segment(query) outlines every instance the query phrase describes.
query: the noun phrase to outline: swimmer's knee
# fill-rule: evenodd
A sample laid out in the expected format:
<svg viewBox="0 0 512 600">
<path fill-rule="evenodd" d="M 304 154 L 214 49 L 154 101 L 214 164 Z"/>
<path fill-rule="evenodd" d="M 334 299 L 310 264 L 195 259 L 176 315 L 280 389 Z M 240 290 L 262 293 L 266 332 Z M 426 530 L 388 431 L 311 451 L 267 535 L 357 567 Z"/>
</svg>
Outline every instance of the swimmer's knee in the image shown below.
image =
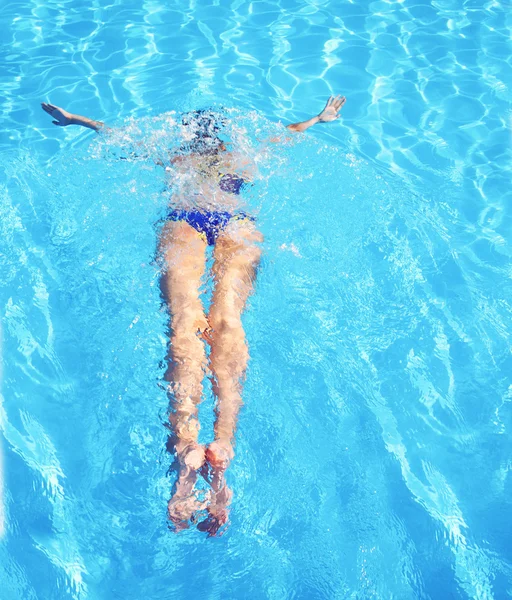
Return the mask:
<svg viewBox="0 0 512 600">
<path fill-rule="evenodd" d="M 210 314 L 208 319 L 210 324 L 212 334 L 225 333 L 233 333 L 242 330 L 243 332 L 241 318 L 240 315 L 226 314 L 219 310 L 213 310 Z"/>
<path fill-rule="evenodd" d="M 175 335 L 187 335 L 194 334 L 203 335 L 209 328 L 209 323 L 202 309 L 197 309 L 190 307 L 176 309 L 171 316 L 171 329 Z"/>
</svg>

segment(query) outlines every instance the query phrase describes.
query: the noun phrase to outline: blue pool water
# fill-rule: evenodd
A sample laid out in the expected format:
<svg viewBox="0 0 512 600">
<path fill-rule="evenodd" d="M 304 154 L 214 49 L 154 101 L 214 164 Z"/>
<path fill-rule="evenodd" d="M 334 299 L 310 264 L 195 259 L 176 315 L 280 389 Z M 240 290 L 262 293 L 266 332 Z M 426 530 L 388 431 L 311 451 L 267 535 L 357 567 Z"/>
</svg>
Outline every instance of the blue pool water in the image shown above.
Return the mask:
<svg viewBox="0 0 512 600">
<path fill-rule="evenodd" d="M 0 599 L 295 599 L 503 599 L 512 596 L 512 478 L 511 235 L 512 9 L 508 1 L 234 1 L 117 0 L 101 2 L 17 0 L 1 4 L 0 89 L 3 100 L 0 130 L 0 292 L 2 347 L 0 423 Z M 237 437 L 236 455 L 227 476 L 234 493 L 230 527 L 222 538 L 208 538 L 194 528 L 176 535 L 167 528 L 166 507 L 173 481 L 165 448 L 167 399 L 162 384 L 166 321 L 159 294 L 155 224 L 167 207 L 160 170 L 148 162 L 115 159 L 130 140 L 144 139 L 157 150 L 174 135 L 156 115 L 211 105 L 229 107 L 233 136 L 241 151 L 256 157 L 262 177 L 247 195 L 266 240 L 256 290 L 244 319 L 251 357 Z M 129 140 L 105 141 L 84 130 L 55 128 L 38 104 L 44 100 L 127 129 Z M 270 148 L 259 141 L 280 131 L 280 124 L 316 115 L 331 92 L 348 96 L 342 119 Z M 212 393 L 207 389 L 201 411 L 205 441 L 212 432 Z"/>
</svg>

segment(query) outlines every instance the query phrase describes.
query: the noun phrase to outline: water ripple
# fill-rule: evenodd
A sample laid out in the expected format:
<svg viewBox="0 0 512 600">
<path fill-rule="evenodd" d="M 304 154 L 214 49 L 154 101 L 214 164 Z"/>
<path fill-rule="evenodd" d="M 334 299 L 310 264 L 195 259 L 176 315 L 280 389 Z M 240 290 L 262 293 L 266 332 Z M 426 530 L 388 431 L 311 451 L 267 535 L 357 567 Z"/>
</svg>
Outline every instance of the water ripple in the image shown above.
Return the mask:
<svg viewBox="0 0 512 600">
<path fill-rule="evenodd" d="M 88 6 L 76 0 L 20 1 L 2 6 L 0 166 L 0 272 L 4 363 L 1 429 L 4 436 L 5 535 L 0 545 L 0 586 L 14 597 L 86 597 L 419 598 L 428 597 L 503 598 L 511 586 L 510 545 L 504 532 L 509 510 L 511 404 L 510 379 L 511 270 L 510 165 L 511 67 L 508 3 L 387 1 L 334 4 L 324 0 L 213 3 L 118 0 Z M 165 448 L 167 399 L 160 386 L 168 326 L 158 290 L 154 224 L 167 208 L 159 171 L 145 160 L 118 161 L 135 142 L 162 157 L 179 137 L 179 111 L 213 104 L 227 106 L 234 145 L 257 162 L 261 177 L 247 196 L 265 235 L 265 255 L 250 309 L 243 318 L 252 353 L 236 455 L 229 477 L 235 491 L 231 528 L 222 539 L 206 540 L 194 529 L 173 537 L 166 528 L 165 509 L 172 482 Z M 332 92 L 348 96 L 341 120 L 279 146 L 262 144 L 283 130 L 268 121 L 301 119 L 316 114 Z M 53 127 L 38 105 L 44 99 L 123 128 L 116 136 L 94 139 L 89 132 Z M 203 413 L 213 408 L 208 391 Z"/>
</svg>

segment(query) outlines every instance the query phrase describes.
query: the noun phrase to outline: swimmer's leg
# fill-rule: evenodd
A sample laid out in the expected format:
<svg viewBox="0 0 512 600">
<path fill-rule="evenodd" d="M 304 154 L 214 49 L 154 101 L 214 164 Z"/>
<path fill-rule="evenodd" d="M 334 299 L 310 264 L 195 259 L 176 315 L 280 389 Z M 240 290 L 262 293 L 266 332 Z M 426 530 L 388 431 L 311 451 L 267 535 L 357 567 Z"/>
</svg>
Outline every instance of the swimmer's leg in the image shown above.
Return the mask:
<svg viewBox="0 0 512 600">
<path fill-rule="evenodd" d="M 216 410 L 215 439 L 207 448 L 206 457 L 210 467 L 213 496 L 209 508 L 209 517 L 198 527 L 214 535 L 229 520 L 227 507 L 231 499 L 231 492 L 226 486 L 224 474 L 234 454 L 233 447 L 238 412 L 242 403 L 242 387 L 249 356 L 241 318 L 247 299 L 252 291 L 261 252 L 258 243 L 263 239 L 252 223 L 241 221 L 231 223 L 218 237 L 214 251 L 213 275 L 215 284 L 208 320 L 211 328 L 209 334 L 211 347 L 210 362 L 213 384 L 213 390 L 217 400 Z"/>
<path fill-rule="evenodd" d="M 168 509 L 169 518 L 178 530 L 187 527 L 187 522 L 202 505 L 193 493 L 198 471 L 206 461 L 204 449 L 198 442 L 199 425 L 197 404 L 201 401 L 202 384 L 207 368 L 205 348 L 202 336 L 208 326 L 200 296 L 200 289 L 205 268 L 205 253 L 206 243 L 197 231 L 184 221 L 167 222 L 162 231 L 159 250 L 164 262 L 161 284 L 162 293 L 167 303 L 170 316 L 170 341 L 168 357 L 168 366 L 165 377 L 169 384 L 171 407 L 169 418 L 172 431 L 171 441 L 178 459 L 178 477 L 173 496 L 169 502 Z"/>
</svg>

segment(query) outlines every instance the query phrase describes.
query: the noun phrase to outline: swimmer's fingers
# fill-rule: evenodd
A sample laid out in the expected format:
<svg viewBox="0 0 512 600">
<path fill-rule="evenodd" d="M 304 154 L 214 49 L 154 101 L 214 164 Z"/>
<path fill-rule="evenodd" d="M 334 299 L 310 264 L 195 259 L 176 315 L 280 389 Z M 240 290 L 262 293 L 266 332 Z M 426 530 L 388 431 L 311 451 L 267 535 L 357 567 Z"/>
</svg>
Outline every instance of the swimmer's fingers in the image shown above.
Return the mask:
<svg viewBox="0 0 512 600">
<path fill-rule="evenodd" d="M 328 100 L 326 104 L 326 108 L 330 106 L 337 108 L 342 105 L 341 103 L 342 99 L 344 102 L 344 98 L 340 95 L 334 95 L 336 96 L 331 95 Z"/>
<path fill-rule="evenodd" d="M 63 109 L 54 105 L 47 103 L 41 103 L 42 109 L 52 117 L 55 119 L 52 123 L 59 126 L 65 126 L 70 124 L 71 122 L 72 115 Z"/>
<path fill-rule="evenodd" d="M 61 108 L 57 106 L 47 103 L 41 103 L 41 107 L 50 115 L 56 111 L 64 113 L 65 111 Z"/>
<path fill-rule="evenodd" d="M 330 96 L 326 103 L 326 104 L 322 112 L 323 112 L 329 108 L 332 104 L 334 100 L 334 96 Z"/>
<path fill-rule="evenodd" d="M 321 120 L 326 121 L 326 122 L 336 120 L 340 118 L 340 111 L 346 101 L 346 97 L 338 95 L 330 98 L 328 104 L 320 116 Z"/>
<path fill-rule="evenodd" d="M 334 100 L 333 104 L 334 108 L 338 111 L 342 108 L 346 101 L 346 97 L 342 96 L 337 96 Z"/>
<path fill-rule="evenodd" d="M 56 107 L 50 104 L 46 103 L 41 103 L 41 106 L 44 111 L 51 115 L 51 114 Z"/>
<path fill-rule="evenodd" d="M 340 111 L 346 101 L 346 99 L 343 95 L 343 97 L 338 97 L 335 101 L 333 105 L 334 108 L 336 112 L 335 119 L 339 119 L 341 115 L 340 116 Z"/>
<path fill-rule="evenodd" d="M 340 96 L 330 96 L 327 102 L 325 107 L 322 111 L 318 116 L 320 122 L 330 122 L 335 120 L 339 118 L 339 111 L 345 102 L 345 98 Z"/>
</svg>

